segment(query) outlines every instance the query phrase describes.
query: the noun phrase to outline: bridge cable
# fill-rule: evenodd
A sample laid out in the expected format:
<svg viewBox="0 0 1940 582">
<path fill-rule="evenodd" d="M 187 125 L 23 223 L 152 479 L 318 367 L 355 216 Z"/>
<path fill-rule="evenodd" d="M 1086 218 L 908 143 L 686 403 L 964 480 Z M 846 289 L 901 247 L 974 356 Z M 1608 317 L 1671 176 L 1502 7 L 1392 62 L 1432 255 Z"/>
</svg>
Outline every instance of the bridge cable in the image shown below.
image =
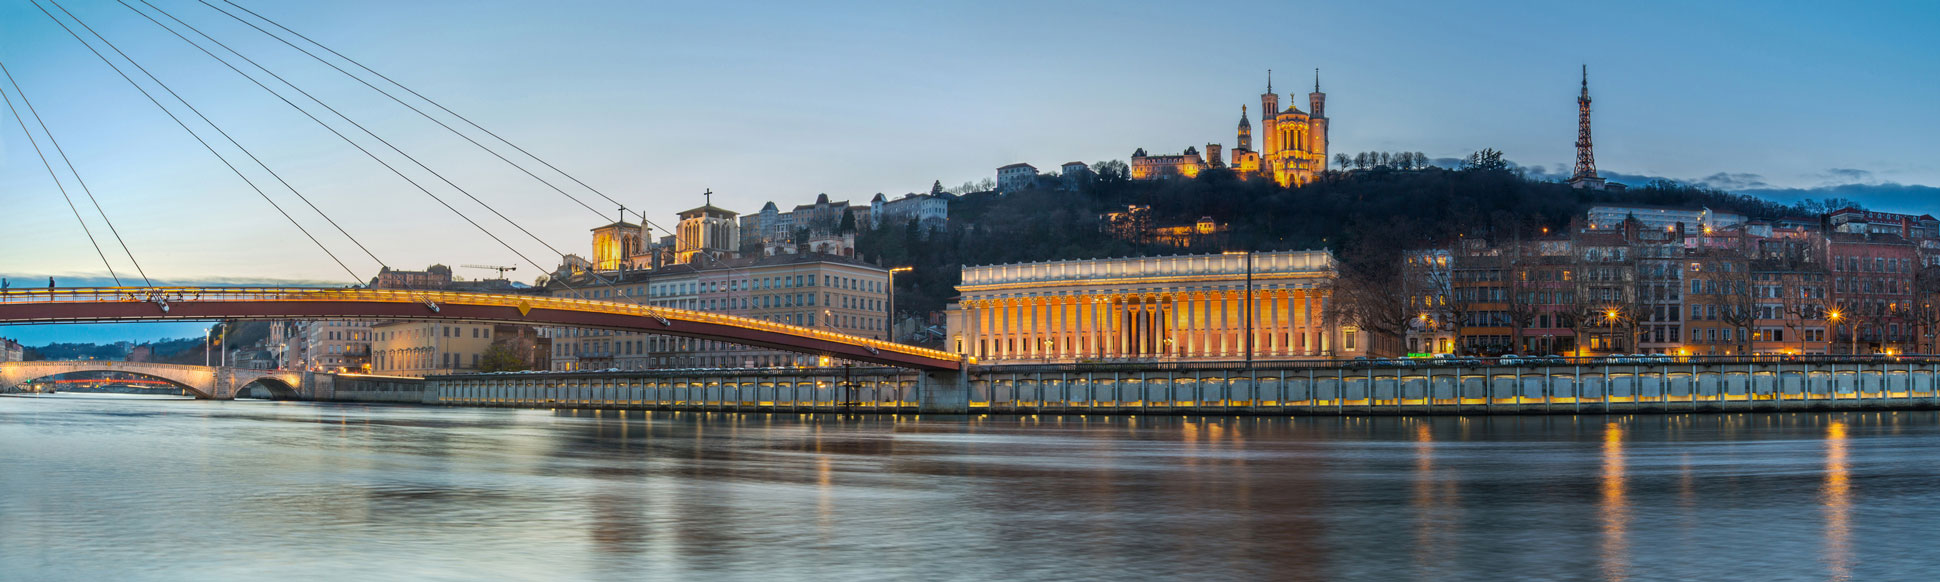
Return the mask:
<svg viewBox="0 0 1940 582">
<path fill-rule="evenodd" d="M 198 0 L 203 4 L 269 36 L 328 66 L 389 98 L 462 138 L 497 158 L 518 169 L 524 173 L 599 216 L 606 215 L 589 205 L 519 164 L 510 160 L 492 148 L 480 143 L 469 136 L 403 100 L 390 92 L 380 88 L 355 74 L 345 70 L 341 67 L 308 50 L 303 48 L 276 34 L 264 29 L 256 24 L 210 3 L 206 0 Z M 359 62 L 344 55 L 322 44 L 257 13 L 228 0 L 223 1 L 240 10 L 258 18 L 276 27 L 308 42 L 366 71 L 371 73 L 425 101 L 481 131 L 495 138 L 525 155 L 568 178 L 614 204 L 621 204 L 616 200 L 548 162 L 472 121 L 414 90 L 384 75 L 373 70 Z M 190 29 L 198 34 L 241 58 L 274 77 L 305 95 L 344 119 L 391 148 L 422 168 L 436 176 L 477 203 L 491 211 L 538 242 L 563 258 L 565 254 L 538 237 L 492 207 L 428 167 L 362 126 L 296 86 L 285 79 L 257 63 L 217 40 L 204 33 L 164 10 L 145 0 L 139 0 L 145 5 Z M 487 234 L 518 255 L 528 263 L 544 272 L 544 267 L 538 265 L 532 260 L 505 243 L 496 236 L 488 232 Z M 642 221 L 647 225 L 678 236 L 674 231 L 653 223 L 643 212 L 635 211 Z M 588 274 L 598 281 L 608 286 L 617 285 L 615 281 L 608 279 L 596 272 L 588 271 Z M 564 279 L 555 277 L 554 282 L 570 291 L 578 291 Z M 462 213 L 446 204 L 447 208 L 460 215 L 475 226 L 479 225 Z M 639 304 L 639 299 L 625 295 L 619 295 L 625 302 Z M 125 0 L 117 0 L 126 5 Z M 413 186 L 418 185 L 413 180 Z M 133 6 L 127 5 L 132 10 Z M 482 226 L 478 227 L 483 230 Z"/>
<path fill-rule="evenodd" d="M 539 270 L 544 272 L 545 268 L 407 175 L 358 143 L 269 87 L 199 44 L 123 0 L 118 0 L 123 5 L 196 48 L 298 111 L 415 187 Z M 288 86 L 352 125 L 472 199 L 554 252 L 558 250 L 440 174 L 361 124 L 257 62 L 162 9 L 143 0 L 146 5 Z"/>
<path fill-rule="evenodd" d="M 16 80 L 1 61 L 0 72 L 4 74 L 8 81 L 13 87 L 50 142 L 108 227 L 116 241 L 133 264 L 144 282 L 145 286 L 154 286 L 142 267 L 94 195 L 53 134 Z"/>
<path fill-rule="evenodd" d="M 254 23 L 205 0 L 197 0 L 202 4 L 252 28 L 290 47 L 335 70 L 396 102 L 469 142 L 532 177 L 578 204 L 599 216 L 603 217 L 606 215 L 574 196 L 517 163 L 513 162 L 492 148 L 480 143 L 469 136 L 393 94 L 373 84 L 367 80 L 308 50 Z M 400 83 L 325 45 L 284 26 L 274 20 L 252 11 L 229 0 L 224 0 L 224 2 L 269 24 L 330 53 L 402 89 L 444 111 L 513 148 L 523 154 L 535 160 L 602 197 L 609 202 L 624 208 L 618 201 L 548 162 L 478 124 L 414 90 Z M 678 233 L 654 223 L 642 212 L 636 211 L 633 213 L 640 217 L 642 223 L 677 237 Z M 616 286 L 617 282 L 610 280 L 594 271 L 587 272 L 597 281 L 608 286 Z M 181 20 L 144 0 L 140 0 L 145 4 L 174 20 L 181 23 Z M 577 290 L 563 280 L 555 279 L 561 286 L 571 290 Z M 541 244 L 564 257 L 558 250 L 540 240 Z M 631 297 L 624 296 L 627 302 L 639 304 Z M 516 223 L 507 218 L 506 221 L 517 227 Z M 479 202 L 483 206 L 492 209 L 489 205 Z M 544 267 L 534 266 L 544 272 Z M 193 30 L 193 26 L 182 23 Z M 221 45 L 220 41 L 209 40 Z M 534 240 L 538 240 L 537 236 L 533 236 Z M 474 196 L 473 201 L 479 201 Z M 505 218 L 501 213 L 500 218 Z M 526 259 L 529 264 L 531 259 Z M 528 236 L 532 236 L 528 230 Z M 519 229 L 524 231 L 523 226 Z M 237 52 L 231 49 L 232 53 Z M 284 84 L 289 84 L 286 80 Z M 430 168 L 425 168 L 428 172 Z M 431 172 L 436 176 L 436 172 Z M 452 184 L 454 188 L 458 187 Z M 445 181 L 450 184 L 449 180 Z M 471 195 L 467 192 L 467 196 Z"/>
<path fill-rule="evenodd" d="M 526 233 L 526 237 L 532 237 L 532 241 L 539 242 L 539 246 L 543 246 L 555 254 L 559 254 L 560 258 L 565 258 L 567 252 L 564 252 L 549 242 L 542 241 L 544 239 L 539 239 L 539 235 L 533 235 L 532 231 L 528 231 L 525 227 L 507 215 L 506 215 L 489 204 L 485 204 L 485 200 L 481 200 L 469 192 L 464 186 L 460 186 L 448 178 L 445 177 L 430 167 L 425 167 L 425 163 L 421 163 L 421 161 L 417 161 L 417 157 L 411 157 L 408 152 L 407 154 L 396 146 L 392 146 L 392 151 L 397 151 L 407 159 L 419 167 L 419 169 L 423 169 L 423 171 L 426 171 L 443 182 L 446 186 L 450 186 L 462 194 L 466 194 L 466 198 L 471 198 L 471 202 L 477 202 L 477 206 L 481 206 L 495 215 L 499 215 L 499 219 L 504 219 L 504 221 L 522 233 Z M 337 72 L 342 72 L 347 76 L 351 76 L 351 80 L 356 80 L 373 89 L 379 93 L 383 93 L 385 97 L 390 97 L 391 101 L 396 101 L 408 109 L 411 109 L 411 111 L 416 111 L 420 114 L 426 114 L 422 112 L 424 111 L 419 111 L 410 105 L 408 105 L 393 95 L 390 95 L 390 93 L 384 93 L 384 90 L 385 89 L 378 89 L 377 85 L 372 85 L 368 81 L 362 80 L 356 76 L 352 76 L 342 68 L 340 68 L 331 62 L 329 62 L 323 58 L 321 58 L 309 50 L 306 50 L 302 47 L 298 47 L 292 43 L 286 41 L 280 37 L 275 37 L 270 31 L 266 31 L 251 21 L 247 21 L 241 17 L 238 17 L 234 14 L 230 14 L 224 10 L 206 2 L 202 2 L 202 4 L 206 4 L 206 6 L 209 6 L 218 12 L 223 12 L 224 16 L 235 17 L 236 21 L 241 21 L 247 25 L 249 25 L 258 31 L 262 31 L 265 35 L 270 35 L 271 39 L 276 39 L 285 45 L 289 45 L 292 49 L 302 50 L 303 54 L 307 54 L 311 58 L 315 58 L 319 62 L 323 62 L 332 68 L 336 68 Z M 379 142 L 383 142 L 385 146 L 390 146 L 390 142 L 385 142 L 384 141 L 384 138 L 378 138 L 377 134 L 372 134 L 368 130 L 364 130 Z M 443 122 L 439 122 L 433 117 L 433 122 L 439 124 L 448 130 L 452 130 L 452 132 L 456 132 L 456 130 L 453 130 Z M 545 268 L 544 268 L 538 264 L 533 264 L 533 268 L 537 268 L 537 270 L 541 270 L 541 272 L 545 272 Z M 526 258 L 526 262 L 533 262 L 523 254 L 520 254 L 520 258 Z M 460 134 L 460 138 L 465 138 L 469 141 L 472 138 L 466 138 L 465 134 Z M 159 8 L 155 8 L 153 4 L 149 4 L 149 8 L 154 8 L 159 12 Z M 518 250 L 512 250 L 513 254 L 518 254 Z M 456 213 L 456 208 L 452 208 L 452 212 Z M 579 206 L 586 206 L 583 201 Z M 488 146 L 486 151 L 491 151 Z M 587 210 L 592 210 L 589 205 Z M 471 144 L 477 144 L 477 142 L 471 142 Z M 501 159 L 505 159 L 504 158 L 501 154 Z M 237 8 L 241 8 L 241 6 L 237 6 Z M 355 124 L 355 122 L 351 122 L 351 124 Z M 363 126 L 359 126 L 359 128 L 363 128 Z M 497 155 L 497 153 L 493 153 L 493 155 Z M 506 161 L 506 163 L 510 163 L 510 161 Z M 514 165 L 514 167 L 518 167 L 518 165 Z M 565 192 L 561 192 L 561 194 L 565 194 Z M 460 215 L 464 215 L 464 213 L 460 213 Z M 483 227 L 479 227 L 479 229 L 483 229 Z M 493 237 L 493 239 L 497 239 L 497 237 Z M 506 248 L 510 248 L 510 246 L 506 246 Z M 597 212 L 598 214 L 598 210 L 593 210 Z M 481 147 L 486 147 L 484 146 L 478 146 Z M 146 2 L 143 3 L 146 4 Z M 216 44 L 219 45 L 219 43 Z M 287 83 L 287 81 L 284 82 Z M 311 98 L 314 99 L 314 97 Z M 328 105 L 325 106 L 328 107 Z M 338 115 L 341 116 L 341 114 Z M 429 118 L 429 116 L 426 117 Z M 347 120 L 347 118 L 344 119 Z M 530 173 L 527 174 L 530 175 Z M 543 180 L 540 181 L 543 182 Z M 415 184 L 415 182 L 412 183 Z M 429 192 L 426 193 L 429 194 Z M 570 196 L 567 197 L 570 198 Z M 445 207 L 448 208 L 448 206 Z M 603 213 L 600 214 L 603 215 Z M 469 216 L 468 219 L 469 222 Z M 475 223 L 472 224 L 475 225 Z M 489 235 L 489 233 L 486 234 Z"/>
<path fill-rule="evenodd" d="M 314 235 L 291 215 L 279 204 L 269 197 L 265 191 L 198 134 L 173 112 L 163 105 L 156 97 L 134 80 L 109 58 L 96 49 L 65 23 L 48 11 L 37 2 L 32 1 L 33 5 L 76 39 L 133 86 L 207 149 L 242 179 L 266 201 L 337 264 L 356 282 L 361 283 L 362 279 Z M 129 57 L 78 19 L 74 19 L 85 28 L 86 28 L 104 43 L 145 74 L 153 81 L 167 91 L 225 137 L 230 137 L 205 116 L 203 116 L 171 89 Z M 228 140 L 261 166 L 262 162 L 233 139 Z M 72 13 L 54 3 L 56 7 L 74 17 Z M 297 192 L 298 197 L 302 198 L 301 192 Z M 285 181 L 284 186 L 290 186 Z M 292 193 L 297 191 L 292 187 Z M 269 168 L 264 164 L 265 170 Z M 282 178 L 278 177 L 279 183 Z M 326 220 L 330 219 L 325 215 Z M 271 175 L 276 175 L 271 171 Z"/>
<path fill-rule="evenodd" d="M 378 92 L 464 139 L 537 180 L 602 218 L 607 215 L 489 147 L 387 91 L 319 56 L 243 18 L 203 0 L 198 0 L 203 4 L 245 24 L 303 53 Z M 532 153 L 422 94 L 323 44 L 229 0 L 223 0 L 228 4 L 348 62 L 415 96 L 492 137 L 592 192 L 616 206 L 625 207 L 620 202 Z M 678 233 L 650 221 L 643 212 L 635 211 L 644 223 L 669 234 Z"/>
<path fill-rule="evenodd" d="M 160 8 L 144 0 L 140 0 L 145 5 L 169 18 L 256 67 L 317 103 L 359 129 L 424 170 L 436 177 L 517 229 L 555 254 L 563 258 L 567 255 L 512 219 L 444 176 L 375 133 L 284 78 L 225 44 Z M 440 198 L 398 170 L 328 126 L 328 125 L 282 97 L 220 58 L 166 26 L 122 0 L 118 0 L 129 8 L 186 41 L 237 72 L 297 109 L 310 118 L 339 136 L 406 180 L 432 198 L 483 232 L 535 268 L 543 272 L 547 269 L 512 246 L 468 216 Z M 496 152 L 416 108 L 351 73 L 320 57 L 248 21 L 210 4 L 210 7 L 252 27 L 333 68 L 372 89 L 385 95 L 465 139 L 549 186 L 552 185 Z M 553 185 L 554 190 L 557 191 L 599 215 L 604 216 L 582 202 Z M 598 281 L 609 286 L 617 283 L 597 273 L 588 272 Z M 578 290 L 563 280 L 554 279 L 563 287 L 569 290 Z M 639 303 L 628 297 L 626 302 Z M 643 222 L 647 222 L 645 216 L 641 214 Z"/>
<path fill-rule="evenodd" d="M 4 87 L 0 87 L 0 99 L 4 99 L 9 109 L 43 163 L 79 223 L 117 286 L 121 286 L 120 279 L 83 218 L 74 202 L 39 146 L 37 140 L 25 124 Z M 52 285 L 50 277 L 50 289 Z"/>
</svg>

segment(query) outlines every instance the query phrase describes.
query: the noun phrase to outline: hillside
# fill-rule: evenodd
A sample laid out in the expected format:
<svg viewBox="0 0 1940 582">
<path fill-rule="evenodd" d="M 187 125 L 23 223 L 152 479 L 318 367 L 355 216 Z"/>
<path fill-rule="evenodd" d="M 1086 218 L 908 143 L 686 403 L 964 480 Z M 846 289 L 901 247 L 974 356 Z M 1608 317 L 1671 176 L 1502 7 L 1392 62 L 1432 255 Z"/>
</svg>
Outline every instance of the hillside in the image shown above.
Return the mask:
<svg viewBox="0 0 1940 582">
<path fill-rule="evenodd" d="M 1332 249 L 1346 262 L 1392 260 L 1401 249 L 1435 243 L 1459 236 L 1498 238 L 1562 227 L 1593 205 L 1613 203 L 1710 207 L 1762 218 L 1818 211 L 1781 205 L 1757 198 L 1666 182 L 1637 185 L 1622 193 L 1578 190 L 1561 183 L 1533 180 L 1503 164 L 1483 162 L 1464 169 L 1430 168 L 1405 170 L 1383 168 L 1328 173 L 1319 181 L 1302 187 L 1282 188 L 1266 180 L 1244 180 L 1228 170 L 1211 170 L 1191 179 L 1132 181 L 1108 174 L 1073 191 L 1034 189 L 1005 194 L 986 192 L 966 195 L 952 203 L 949 230 L 923 238 L 911 226 L 860 232 L 857 243 L 860 254 L 886 265 L 914 265 L 915 272 L 897 278 L 899 309 L 910 312 L 939 311 L 953 295 L 963 266 L 1051 260 L 1247 250 Z M 1189 224 L 1205 216 L 1231 225 L 1226 238 L 1189 248 L 1119 240 L 1102 228 L 1101 215 L 1133 205 L 1149 205 L 1151 225 Z"/>
</svg>

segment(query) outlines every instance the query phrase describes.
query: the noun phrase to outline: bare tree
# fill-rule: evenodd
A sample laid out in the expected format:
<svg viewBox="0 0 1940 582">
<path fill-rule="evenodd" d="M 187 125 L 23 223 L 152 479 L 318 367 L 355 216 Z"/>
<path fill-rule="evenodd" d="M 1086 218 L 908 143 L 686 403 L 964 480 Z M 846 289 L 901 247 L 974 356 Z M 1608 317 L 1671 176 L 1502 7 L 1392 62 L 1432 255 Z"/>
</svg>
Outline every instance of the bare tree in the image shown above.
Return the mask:
<svg viewBox="0 0 1940 582">
<path fill-rule="evenodd" d="M 1914 329 L 1916 350 L 1929 354 L 1940 353 L 1940 338 L 1935 337 L 1940 333 L 1940 267 L 1928 266 L 1921 269 L 1914 278 L 1914 294 L 1909 312 L 1909 318 Z"/>
</svg>

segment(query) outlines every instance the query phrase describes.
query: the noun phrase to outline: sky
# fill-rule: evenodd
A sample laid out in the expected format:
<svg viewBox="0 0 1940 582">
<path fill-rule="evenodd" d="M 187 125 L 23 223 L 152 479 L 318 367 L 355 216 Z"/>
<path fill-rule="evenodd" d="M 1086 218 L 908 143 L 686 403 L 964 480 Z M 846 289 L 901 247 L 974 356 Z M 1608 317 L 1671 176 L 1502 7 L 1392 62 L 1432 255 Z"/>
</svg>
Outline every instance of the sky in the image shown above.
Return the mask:
<svg viewBox="0 0 1940 582">
<path fill-rule="evenodd" d="M 856 202 L 992 177 L 998 165 L 1124 159 L 1137 147 L 1160 153 L 1233 142 L 1241 105 L 1255 122 L 1270 68 L 1274 89 L 1304 109 L 1317 68 L 1326 93 L 1333 152 L 1419 151 L 1438 159 L 1492 147 L 1536 173 L 1566 174 L 1573 159 L 1579 67 L 1589 66 L 1599 169 L 1618 180 L 1674 179 L 1790 201 L 1839 195 L 1888 211 L 1938 212 L 1940 47 L 1925 36 L 1940 20 L 1940 7 L 1928 2 L 1220 2 L 778 2 L 234 0 L 430 97 L 662 225 L 712 191 L 715 205 L 739 211 L 809 202 L 819 193 Z M 95 43 L 264 189 L 261 195 L 28 0 L 0 3 L 0 57 L 150 278 L 158 282 L 344 284 L 369 278 L 379 266 L 514 265 L 526 281 L 557 264 L 560 253 L 589 253 L 589 229 L 617 218 L 617 205 L 439 112 L 571 195 L 562 194 L 381 95 L 195 0 L 148 1 L 276 72 L 438 172 L 435 176 L 216 46 L 207 45 L 424 185 L 428 195 L 283 102 L 114 0 L 62 0 L 62 5 L 146 68 L 275 172 L 267 173 L 104 45 Z M 71 285 L 113 281 L 12 115 L 0 110 L 0 205 L 8 219 L 0 243 L 0 276 L 38 286 L 50 275 Z M 34 343 L 59 339 L 133 339 L 200 334 L 200 325 L 0 327 L 0 335 Z M 133 267 L 30 116 L 26 119 L 125 283 Z M 96 40 L 48 0 L 36 0 L 91 41 Z M 129 0 L 145 13 L 174 25 L 148 5 Z M 459 268 L 460 276 L 485 277 L 492 271 Z"/>
</svg>

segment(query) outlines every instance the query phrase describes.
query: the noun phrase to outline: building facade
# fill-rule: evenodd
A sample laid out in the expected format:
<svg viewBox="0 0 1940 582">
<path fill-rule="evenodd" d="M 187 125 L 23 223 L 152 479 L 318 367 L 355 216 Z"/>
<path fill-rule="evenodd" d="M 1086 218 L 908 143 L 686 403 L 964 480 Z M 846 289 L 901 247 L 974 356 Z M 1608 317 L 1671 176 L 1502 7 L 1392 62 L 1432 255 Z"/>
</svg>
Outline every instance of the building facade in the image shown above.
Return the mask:
<svg viewBox="0 0 1940 582">
<path fill-rule="evenodd" d="M 762 249 L 774 244 L 791 245 L 803 245 L 811 238 L 822 238 L 841 234 L 845 221 L 857 228 L 864 228 L 876 223 L 881 214 L 875 206 L 853 206 L 847 201 L 831 201 L 827 194 L 819 194 L 814 203 L 798 205 L 788 212 L 781 212 L 774 202 L 767 202 L 758 212 L 742 216 L 740 224 L 740 247 L 746 253 L 752 255 L 754 249 Z M 912 209 L 899 206 L 899 211 Z M 947 218 L 947 207 L 942 211 Z M 935 208 L 923 208 L 931 212 Z M 924 206 L 919 203 L 910 206 Z"/>
<path fill-rule="evenodd" d="M 1181 177 L 1190 178 L 1195 177 L 1209 166 L 1196 148 L 1188 146 L 1181 154 L 1148 155 L 1143 148 L 1137 148 L 1131 156 L 1129 166 L 1131 178 L 1137 180 L 1148 180 L 1173 177 Z"/>
<path fill-rule="evenodd" d="M 1920 268 L 1920 256 L 1915 243 L 1895 234 L 1827 232 L 1827 261 L 1833 281 L 1831 293 L 1837 320 L 1832 322 L 1833 348 L 1841 353 L 1905 352 L 1916 349 L 1915 315 L 1917 310 L 1915 280 Z"/>
<path fill-rule="evenodd" d="M 885 225 L 898 226 L 911 222 L 916 222 L 921 230 L 926 231 L 942 230 L 948 226 L 948 200 L 939 194 L 920 194 L 912 193 L 893 200 L 886 199 L 882 194 L 878 194 L 872 199 L 870 207 L 871 225 L 877 227 Z"/>
<path fill-rule="evenodd" d="M 1001 192 L 1012 192 L 1028 188 L 1034 185 L 1038 172 L 1034 166 L 1026 163 L 1015 163 L 997 168 L 997 190 Z"/>
<path fill-rule="evenodd" d="M 478 322 L 411 321 L 381 323 L 369 328 L 374 338 L 372 345 L 371 372 L 384 375 L 425 376 L 477 371 L 486 351 L 495 339 L 495 324 Z"/>
<path fill-rule="evenodd" d="M 1327 251 L 1268 252 L 1044 262 L 963 268 L 960 300 L 948 309 L 946 348 L 984 363 L 1134 359 L 1223 360 L 1264 359 L 1340 358 L 1367 354 L 1370 342 L 1355 327 L 1330 324 L 1323 317 L 1337 272 L 1335 258 Z"/>
<path fill-rule="evenodd" d="M 301 359 L 297 368 L 318 371 L 361 371 L 370 364 L 371 348 L 371 328 L 375 322 L 367 320 L 314 320 L 298 322 L 296 339 L 303 344 L 300 353 Z"/>
<path fill-rule="evenodd" d="M 1733 227 L 1747 223 L 1747 218 L 1741 214 L 1714 211 L 1708 208 L 1690 209 L 1670 207 L 1626 205 L 1606 205 L 1591 207 L 1586 215 L 1590 227 L 1602 229 L 1616 229 L 1627 219 L 1633 218 L 1640 222 L 1643 228 L 1655 230 L 1665 230 L 1680 225 L 1687 231 L 1699 232 L 1706 228 L 1716 229 Z"/>
<path fill-rule="evenodd" d="M 548 290 L 558 296 L 615 301 L 712 312 L 879 339 L 886 337 L 889 275 L 885 269 L 843 256 L 809 252 L 700 262 L 657 269 L 604 274 L 603 279 L 585 275 L 555 282 Z M 560 327 L 542 330 L 551 343 L 550 366 L 554 371 L 574 370 L 804 366 L 818 364 L 813 356 L 713 341 L 638 333 Z"/>
<path fill-rule="evenodd" d="M 674 259 L 676 264 L 686 264 L 694 261 L 696 257 L 704 254 L 713 257 L 726 256 L 738 252 L 740 240 L 739 225 L 735 218 L 737 213 L 708 205 L 681 212 L 674 242 Z M 596 259 L 594 267 L 598 269 L 599 265 Z"/>
</svg>

